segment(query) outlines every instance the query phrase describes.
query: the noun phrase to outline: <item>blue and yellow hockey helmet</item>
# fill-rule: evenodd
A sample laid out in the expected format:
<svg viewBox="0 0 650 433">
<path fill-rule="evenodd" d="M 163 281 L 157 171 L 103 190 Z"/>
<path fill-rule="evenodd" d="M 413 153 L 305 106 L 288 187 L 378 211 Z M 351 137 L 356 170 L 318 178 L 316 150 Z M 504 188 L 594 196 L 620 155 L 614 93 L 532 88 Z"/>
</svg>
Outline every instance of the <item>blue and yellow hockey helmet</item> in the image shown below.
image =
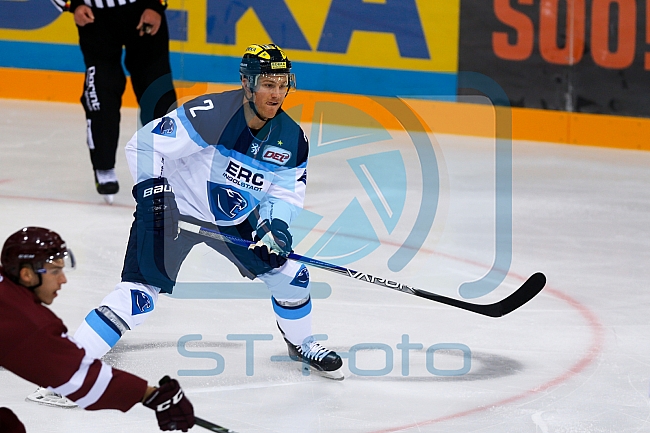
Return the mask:
<svg viewBox="0 0 650 433">
<path fill-rule="evenodd" d="M 281 48 L 275 44 L 252 44 L 247 47 L 240 63 L 240 74 L 242 78 L 247 78 L 249 89 L 254 92 L 257 86 L 260 75 L 287 75 L 288 81 L 289 91 L 295 90 L 296 86 L 295 74 L 291 73 L 291 62 Z"/>
</svg>

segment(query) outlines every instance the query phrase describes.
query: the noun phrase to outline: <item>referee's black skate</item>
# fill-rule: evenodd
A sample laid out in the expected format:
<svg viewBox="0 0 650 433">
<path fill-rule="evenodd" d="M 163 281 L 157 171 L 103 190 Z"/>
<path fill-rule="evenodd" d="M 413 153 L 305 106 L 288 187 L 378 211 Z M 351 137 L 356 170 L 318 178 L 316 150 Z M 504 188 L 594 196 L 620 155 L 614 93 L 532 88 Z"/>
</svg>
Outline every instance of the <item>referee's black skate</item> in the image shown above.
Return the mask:
<svg viewBox="0 0 650 433">
<path fill-rule="evenodd" d="M 303 368 L 308 368 L 315 373 L 326 378 L 343 381 L 344 377 L 341 371 L 342 363 L 341 357 L 335 352 L 324 347 L 311 338 L 301 345 L 294 345 L 285 338 L 288 348 L 288 354 L 292 360 L 303 362 Z"/>
<path fill-rule="evenodd" d="M 114 195 L 119 192 L 119 184 L 114 169 L 109 170 L 95 170 L 95 183 L 97 191 L 104 199 L 108 204 L 112 204 L 114 199 Z"/>
</svg>

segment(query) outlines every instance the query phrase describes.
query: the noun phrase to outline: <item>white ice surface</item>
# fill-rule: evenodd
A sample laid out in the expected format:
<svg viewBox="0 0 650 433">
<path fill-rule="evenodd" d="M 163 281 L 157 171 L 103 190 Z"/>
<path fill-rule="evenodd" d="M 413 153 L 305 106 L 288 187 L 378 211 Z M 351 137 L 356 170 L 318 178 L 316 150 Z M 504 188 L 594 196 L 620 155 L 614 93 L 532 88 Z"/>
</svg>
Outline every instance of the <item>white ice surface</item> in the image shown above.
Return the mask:
<svg viewBox="0 0 650 433">
<path fill-rule="evenodd" d="M 528 275 L 540 270 L 548 276 L 548 287 L 527 305 L 505 317 L 492 319 L 314 269 L 311 281 L 326 282 L 333 288 L 330 297 L 314 300 L 314 332 L 328 335 L 327 346 L 343 353 L 362 343 L 383 344 L 392 354 L 388 363 L 383 350 L 359 350 L 355 359 L 356 372 L 392 368 L 381 377 L 353 373 L 345 359 L 345 381 L 335 382 L 312 376 L 304 377 L 294 363 L 272 362 L 270 357 L 287 355 L 267 299 L 193 300 L 161 297 L 156 313 L 140 328 L 128 333 L 104 360 L 155 383 L 165 373 L 179 378 L 199 416 L 240 432 L 412 432 L 551 433 L 650 432 L 650 402 L 648 394 L 650 371 L 650 153 L 527 142 L 513 143 L 513 256 L 507 280 L 487 300 L 503 298 Z M 129 191 L 132 184 L 123 153 L 123 145 L 135 129 L 136 110 L 124 109 L 117 172 L 122 188 L 111 207 L 95 192 L 85 139 L 85 123 L 80 105 L 0 99 L 0 240 L 26 225 L 41 225 L 58 231 L 77 255 L 78 266 L 52 307 L 72 331 L 118 281 L 134 205 Z M 480 276 L 491 266 L 490 232 L 484 228 L 492 185 L 485 163 L 493 147 L 490 140 L 440 135 L 437 144 L 449 176 L 440 202 L 446 221 L 437 225 L 411 264 L 396 274 L 388 269 L 386 259 L 394 250 L 384 246 L 350 266 L 450 296 L 458 296 L 446 283 L 460 276 Z M 138 404 L 129 413 L 55 409 L 24 401 L 36 386 L 0 369 L 0 406 L 11 407 L 31 432 L 159 432 L 152 412 Z M 307 209 L 328 217 L 328 209 L 338 206 L 346 166 L 332 155 L 315 157 L 310 164 Z M 206 248 L 197 247 L 180 273 L 184 281 L 242 282 L 237 271 L 227 261 Z M 471 350 L 471 370 L 465 375 L 445 377 L 427 371 L 426 349 L 444 343 L 462 344 Z M 459 370 L 465 365 L 461 350 L 436 351 L 434 367 L 440 370 Z M 266 334 L 272 341 L 257 341 L 247 365 L 246 346 L 235 334 Z M 410 351 L 408 373 L 398 346 L 404 335 L 424 348 Z M 181 371 L 215 369 L 221 355 L 223 371 L 216 375 L 186 376 Z M 178 348 L 179 339 L 194 335 L 185 348 L 201 357 L 182 356 Z M 296 252 L 304 254 L 308 247 L 299 244 Z M 406 163 L 414 155 L 404 151 Z"/>
</svg>

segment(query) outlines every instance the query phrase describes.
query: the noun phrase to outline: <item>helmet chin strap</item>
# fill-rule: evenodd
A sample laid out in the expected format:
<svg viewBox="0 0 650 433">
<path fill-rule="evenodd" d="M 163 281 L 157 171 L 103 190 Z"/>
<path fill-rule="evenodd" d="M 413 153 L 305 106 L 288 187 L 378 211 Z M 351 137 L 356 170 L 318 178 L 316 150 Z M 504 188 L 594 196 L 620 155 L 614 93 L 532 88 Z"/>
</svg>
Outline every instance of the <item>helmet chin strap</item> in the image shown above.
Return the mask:
<svg viewBox="0 0 650 433">
<path fill-rule="evenodd" d="M 271 119 L 267 118 L 265 118 L 260 115 L 252 99 L 250 99 L 248 100 L 249 106 L 257 117 L 261 120 L 265 122 L 266 122 Z"/>
<path fill-rule="evenodd" d="M 250 91 L 252 96 L 249 98 L 247 95 L 246 98 L 249 104 L 249 106 L 256 116 L 257 117 L 264 122 L 268 122 L 271 118 L 266 118 L 262 116 L 261 115 L 258 111 L 253 100 L 253 95 L 256 93 L 251 89 L 249 88 Z"/>
</svg>

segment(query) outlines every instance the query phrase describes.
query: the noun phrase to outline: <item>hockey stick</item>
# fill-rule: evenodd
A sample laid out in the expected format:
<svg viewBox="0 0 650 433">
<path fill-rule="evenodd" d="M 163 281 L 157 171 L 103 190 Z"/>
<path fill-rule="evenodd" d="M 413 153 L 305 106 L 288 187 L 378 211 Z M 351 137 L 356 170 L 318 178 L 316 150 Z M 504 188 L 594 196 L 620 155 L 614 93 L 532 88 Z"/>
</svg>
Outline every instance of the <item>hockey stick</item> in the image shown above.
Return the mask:
<svg viewBox="0 0 650 433">
<path fill-rule="evenodd" d="M 229 429 L 221 426 L 220 426 L 198 417 L 194 416 L 195 420 L 195 424 L 200 426 L 208 430 L 219 433 L 237 433 Z M 161 386 L 169 382 L 170 382 L 171 378 L 167 375 L 159 380 L 159 385 Z M 175 430 L 175 426 L 171 428 Z"/>
<path fill-rule="evenodd" d="M 224 427 L 215 424 L 201 418 L 195 416 L 195 424 L 208 430 L 213 432 L 222 433 L 236 433 L 234 431 Z"/>
<path fill-rule="evenodd" d="M 529 277 L 517 290 L 501 301 L 491 304 L 476 304 L 440 295 L 419 289 L 400 283 L 389 280 L 296 254 L 292 252 L 285 257 L 292 260 L 323 269 L 342 275 L 434 301 L 490 317 L 501 317 L 513 311 L 528 302 L 542 290 L 546 283 L 546 276 L 541 273 L 536 273 Z M 183 221 L 179 221 L 179 228 L 207 237 L 243 247 L 248 248 L 253 242 L 242 239 L 207 228 Z"/>
</svg>

